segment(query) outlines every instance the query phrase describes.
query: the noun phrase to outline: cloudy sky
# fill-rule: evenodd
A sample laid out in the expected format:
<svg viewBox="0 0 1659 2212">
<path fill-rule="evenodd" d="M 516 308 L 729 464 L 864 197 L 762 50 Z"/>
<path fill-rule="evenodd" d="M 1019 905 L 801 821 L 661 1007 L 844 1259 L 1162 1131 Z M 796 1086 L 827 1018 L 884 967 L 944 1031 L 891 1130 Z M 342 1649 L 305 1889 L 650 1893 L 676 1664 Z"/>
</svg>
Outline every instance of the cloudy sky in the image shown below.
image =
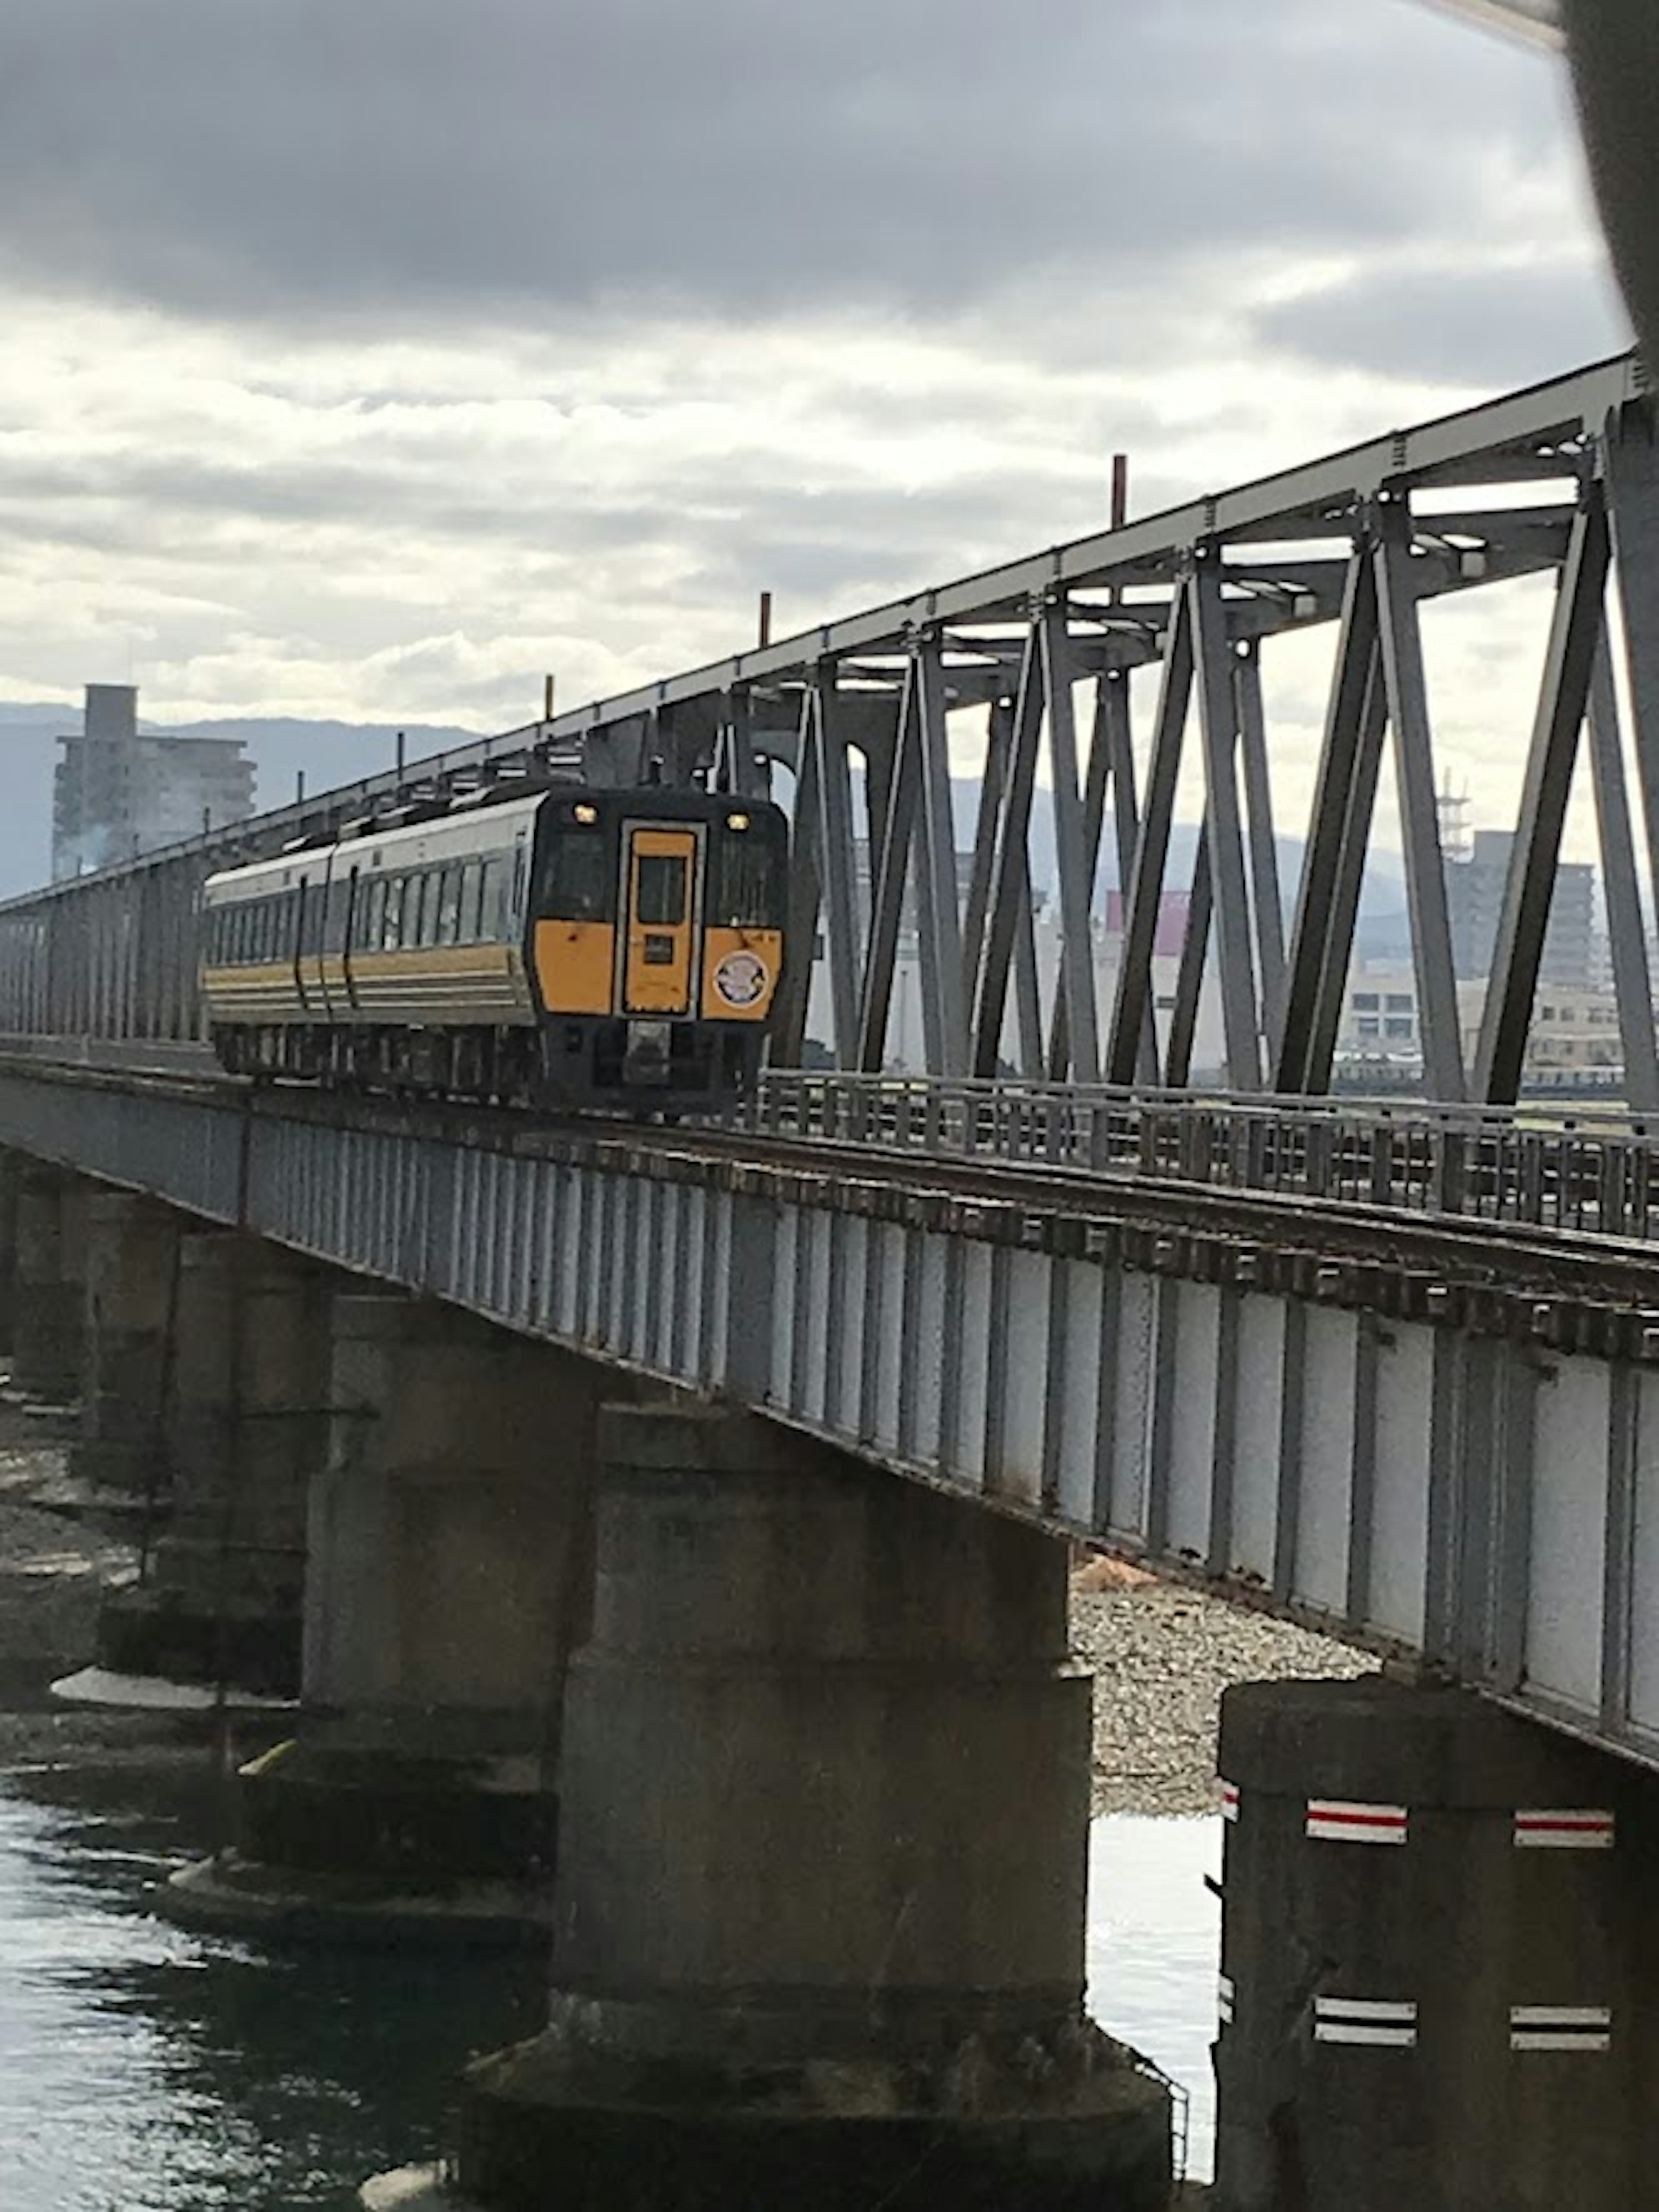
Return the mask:
<svg viewBox="0 0 1659 2212">
<path fill-rule="evenodd" d="M 1029 0 L 1017 11 L 971 0 L 853 0 L 795 9 L 745 0 L 8 0 L 0 27 L 0 696 L 66 696 L 87 678 L 141 681 L 152 714 L 292 714 L 505 726 L 529 716 L 550 666 L 567 704 L 747 642 L 762 586 L 790 628 L 1098 526 L 1111 450 L 1128 448 L 1143 511 L 1608 353 L 1626 342 L 1582 186 L 1565 84 L 1556 67 L 1398 0 Z M 1524 597 L 1432 635 L 1446 757 L 1484 795 L 1513 761 L 1522 690 L 1493 703 L 1536 626 Z M 1273 679 L 1291 752 L 1317 721 L 1317 678 L 1305 654 Z"/>
</svg>

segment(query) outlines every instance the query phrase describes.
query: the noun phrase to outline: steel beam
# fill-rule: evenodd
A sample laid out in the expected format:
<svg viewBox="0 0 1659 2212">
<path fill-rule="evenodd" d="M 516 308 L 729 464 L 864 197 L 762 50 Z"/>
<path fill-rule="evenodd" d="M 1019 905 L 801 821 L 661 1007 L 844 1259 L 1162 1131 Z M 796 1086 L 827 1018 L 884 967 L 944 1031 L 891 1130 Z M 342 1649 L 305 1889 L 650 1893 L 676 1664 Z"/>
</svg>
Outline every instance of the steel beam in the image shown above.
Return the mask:
<svg viewBox="0 0 1659 2212">
<path fill-rule="evenodd" d="M 1106 1057 L 1105 1077 L 1109 1083 L 1127 1088 L 1136 1080 L 1144 1024 L 1152 1006 L 1152 957 L 1186 726 L 1194 680 L 1194 648 L 1190 596 L 1183 592 L 1177 599 L 1167 647 L 1133 879 L 1126 902 L 1124 934 Z"/>
<path fill-rule="evenodd" d="M 1425 1083 L 1431 1097 L 1455 1103 L 1465 1097 L 1465 1080 L 1436 793 L 1431 737 L 1412 564 L 1412 520 L 1408 496 L 1394 492 L 1378 501 L 1376 562 L 1378 610 L 1389 718 L 1394 733 L 1402 844 L 1411 921 Z"/>
<path fill-rule="evenodd" d="M 1062 936 L 1059 992 L 1066 1005 L 1070 1057 L 1078 1081 L 1091 1085 L 1098 1079 L 1099 1052 L 1091 915 L 1093 876 L 1079 787 L 1072 665 L 1065 604 L 1046 605 L 1038 621 L 1047 703 Z"/>
<path fill-rule="evenodd" d="M 1650 887 L 1659 896 L 1659 420 L 1651 400 L 1646 399 L 1613 412 L 1607 420 L 1603 445 L 1611 530 L 1631 707 L 1633 755 Z"/>
<path fill-rule="evenodd" d="M 768 1054 L 774 1066 L 799 1066 L 801 1063 L 807 1024 L 814 963 L 809 949 L 816 943 L 823 903 L 821 866 L 823 836 L 820 754 L 814 730 L 815 696 L 810 689 L 802 698 L 802 727 L 792 825 L 793 864 L 789 874 L 786 944 L 797 951 L 786 963 Z"/>
<path fill-rule="evenodd" d="M 819 872 L 824 892 L 824 928 L 835 1050 L 837 1066 L 849 1068 L 857 1063 L 858 994 L 861 951 L 848 742 L 842 726 L 841 692 L 832 671 L 809 690 L 811 738 L 817 762 L 821 836 Z"/>
<path fill-rule="evenodd" d="M 941 641 L 934 633 L 916 641 L 908 693 L 920 759 L 921 833 L 916 849 L 915 905 L 928 1073 L 965 1075 L 969 1063 L 967 1023 L 963 984 L 963 951 Z"/>
<path fill-rule="evenodd" d="M 1272 1087 L 1283 1096 L 1319 1088 L 1316 1073 L 1328 952 L 1338 931 L 1345 854 L 1352 848 L 1353 799 L 1363 755 L 1367 702 L 1381 696 L 1375 570 L 1366 550 L 1357 548 L 1349 565 L 1315 794 L 1294 921 Z M 1361 861 L 1370 819 L 1369 805 L 1358 828 Z"/>
<path fill-rule="evenodd" d="M 1212 555 L 1200 561 L 1189 580 L 1198 698 L 1206 786 L 1206 843 L 1213 894 L 1220 989 L 1229 1079 L 1236 1091 L 1252 1091 L 1261 1087 L 1261 1020 L 1251 941 L 1250 911 L 1244 860 L 1237 764 L 1237 737 L 1232 648 L 1229 640 L 1219 562 Z"/>
<path fill-rule="evenodd" d="M 1164 1063 L 1164 1082 L 1170 1089 L 1184 1089 L 1191 1080 L 1193 1054 L 1208 951 L 1214 903 L 1210 823 L 1206 816 L 1195 850 L 1187 922 L 1178 967 Z"/>
<path fill-rule="evenodd" d="M 1030 927 L 1029 830 L 1046 698 L 1046 672 L 1039 625 L 1034 622 L 1027 634 L 1011 730 L 1009 764 L 998 822 L 988 927 L 974 1011 L 973 1072 L 982 1077 L 994 1076 L 998 1067 L 1010 976 L 1014 966 L 1022 911 Z"/>
<path fill-rule="evenodd" d="M 1262 1025 L 1269 1067 L 1272 1062 L 1282 1016 L 1285 957 L 1284 927 L 1262 690 L 1260 646 L 1254 641 L 1237 649 L 1234 662 L 1235 712 L 1237 723 L 1248 823 L 1251 884 Z"/>
<path fill-rule="evenodd" d="M 872 915 L 869 948 L 862 981 L 859 1021 L 858 1068 L 869 1073 L 883 1071 L 898 945 L 921 774 L 919 718 L 908 706 L 901 709 L 886 787 L 879 850 L 872 836 Z"/>
<path fill-rule="evenodd" d="M 1611 549 L 1602 487 L 1594 481 L 1585 486 L 1558 592 L 1539 705 L 1528 761 L 1518 827 L 1511 853 L 1479 1045 L 1476 1079 L 1479 1097 L 1489 1103 L 1509 1104 L 1517 1097 L 1554 885 L 1562 832 L 1579 738 L 1589 701 L 1592 672 L 1603 633 L 1605 591 Z"/>
<path fill-rule="evenodd" d="M 1602 884 L 1607 915 L 1609 946 L 1624 1060 L 1626 1103 L 1638 1113 L 1659 1110 L 1659 1050 L 1656 1047 L 1652 983 L 1634 848 L 1613 664 L 1604 622 L 1592 669 L 1587 729 L 1602 864 Z"/>
</svg>

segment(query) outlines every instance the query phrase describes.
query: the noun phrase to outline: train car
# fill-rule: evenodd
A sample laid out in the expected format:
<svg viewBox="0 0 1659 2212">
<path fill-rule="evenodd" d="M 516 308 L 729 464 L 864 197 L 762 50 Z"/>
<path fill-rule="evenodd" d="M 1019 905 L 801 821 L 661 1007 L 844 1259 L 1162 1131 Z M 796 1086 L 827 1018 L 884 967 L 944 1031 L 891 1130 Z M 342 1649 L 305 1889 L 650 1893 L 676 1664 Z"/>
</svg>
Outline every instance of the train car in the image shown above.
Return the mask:
<svg viewBox="0 0 1659 2212">
<path fill-rule="evenodd" d="M 201 986 L 212 1045 L 232 1073 L 392 1091 L 661 1110 L 719 1109 L 755 1078 L 786 957 L 787 823 L 771 804 L 657 788 L 605 791 L 574 785 L 465 807 L 212 875 L 204 885 Z"/>
</svg>

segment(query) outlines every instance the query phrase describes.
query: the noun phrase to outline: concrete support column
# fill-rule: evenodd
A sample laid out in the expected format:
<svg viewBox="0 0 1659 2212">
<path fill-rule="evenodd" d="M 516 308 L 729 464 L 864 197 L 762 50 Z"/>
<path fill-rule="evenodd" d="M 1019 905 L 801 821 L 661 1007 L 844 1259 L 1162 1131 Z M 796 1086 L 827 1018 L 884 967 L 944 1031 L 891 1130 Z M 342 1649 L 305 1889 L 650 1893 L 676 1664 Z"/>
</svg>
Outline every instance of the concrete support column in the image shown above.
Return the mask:
<svg viewBox="0 0 1659 2212">
<path fill-rule="evenodd" d="M 592 1638 L 570 1666 L 561 1778 L 563 1821 L 550 2029 L 539 2039 L 478 2063 L 463 2089 L 458 2187 L 468 2203 L 517 2212 L 568 2199 L 597 2212 L 647 2205 L 830 2208 L 1163 2208 L 1170 2186 L 1168 2097 L 1082 2014 L 1091 1683 L 1068 1655 L 1065 1547 L 1036 1533 L 805 1445 L 780 1430 L 706 1408 L 606 1409 Z"/>
<path fill-rule="evenodd" d="M 567 1652 L 586 1615 L 590 1559 L 591 1462 L 599 1370 L 451 1309 L 403 1297 L 341 1296 L 334 1301 L 329 1455 L 311 1490 L 303 1644 L 303 1724 L 298 1736 L 242 1771 L 239 1849 L 183 1878 L 179 1904 L 197 1916 L 271 1920 L 295 1932 L 379 1929 L 397 1920 L 517 1938 L 545 1922 L 556 1822 L 552 1774 Z"/>
<path fill-rule="evenodd" d="M 11 1380 L 16 1389 L 55 1404 L 72 1402 L 79 1391 L 85 1314 L 85 1210 L 90 1186 L 64 1170 L 27 1160 L 19 1178 L 16 1236 L 16 1314 L 12 1341 Z"/>
<path fill-rule="evenodd" d="M 1659 1946 L 1650 1865 L 1659 1835 L 1659 1792 L 1651 1777 L 1459 1691 L 1413 1689 L 1375 1680 L 1246 1684 L 1225 1694 L 1219 1740 L 1222 1771 L 1237 1794 L 1225 1853 L 1216 2198 L 1218 2212 L 1460 2212 L 1487 2204 L 1512 2212 L 1620 2212 L 1650 2198 L 1659 2109 Z"/>
<path fill-rule="evenodd" d="M 121 1190 L 94 1188 L 85 1200 L 85 1307 L 81 1377 L 81 1431 L 70 1455 L 75 1475 L 119 1496 L 164 1506 L 172 1484 L 165 1428 L 174 1349 L 180 1216 L 151 1200 Z"/>
<path fill-rule="evenodd" d="M 266 1241 L 215 1228 L 184 1234 L 179 1245 L 167 1439 L 173 1480 L 171 1518 L 139 1583 L 109 1593 L 99 1626 L 99 1663 L 116 1674 L 230 1686 L 243 1692 L 298 1697 L 308 1487 L 327 1461 L 331 1272 Z"/>
</svg>

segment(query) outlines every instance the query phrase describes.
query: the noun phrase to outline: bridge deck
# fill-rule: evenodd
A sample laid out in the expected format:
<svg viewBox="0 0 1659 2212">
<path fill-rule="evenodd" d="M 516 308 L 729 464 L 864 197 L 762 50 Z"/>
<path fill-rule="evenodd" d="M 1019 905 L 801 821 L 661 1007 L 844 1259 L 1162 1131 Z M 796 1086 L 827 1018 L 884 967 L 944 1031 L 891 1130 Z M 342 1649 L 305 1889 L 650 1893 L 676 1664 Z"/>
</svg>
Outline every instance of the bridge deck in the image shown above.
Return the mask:
<svg viewBox="0 0 1659 2212">
<path fill-rule="evenodd" d="M 1638 1130 L 1534 1129 L 1453 1115 L 1266 1112 L 1189 1100 L 979 1096 L 969 1087 L 774 1079 L 746 1130 L 640 1128 L 246 1087 L 207 1074 L 58 1066 L 16 1052 L 0 1060 L 0 1139 L 667 1382 L 725 1396 L 890 1468 L 1368 1644 L 1420 1657 L 1553 1722 L 1659 1764 L 1659 1275 L 1650 1248 L 1647 1147 Z"/>
</svg>

